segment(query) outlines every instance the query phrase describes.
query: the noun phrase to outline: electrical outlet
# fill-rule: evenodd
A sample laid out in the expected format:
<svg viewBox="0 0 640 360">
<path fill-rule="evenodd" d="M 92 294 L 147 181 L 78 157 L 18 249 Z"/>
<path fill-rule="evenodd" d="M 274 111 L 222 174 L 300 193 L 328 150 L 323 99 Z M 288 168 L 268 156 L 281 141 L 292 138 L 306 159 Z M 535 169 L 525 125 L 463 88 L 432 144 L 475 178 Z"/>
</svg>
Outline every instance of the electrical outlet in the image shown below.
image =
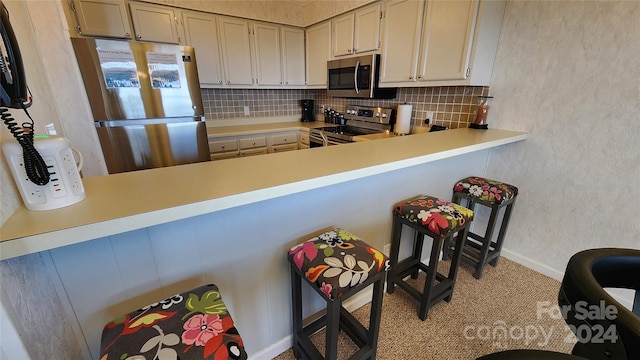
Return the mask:
<svg viewBox="0 0 640 360">
<path fill-rule="evenodd" d="M 427 111 L 427 115 L 425 121 L 425 125 L 434 123 L 433 122 L 434 112 L 432 111 Z"/>
<path fill-rule="evenodd" d="M 250 115 L 250 113 L 249 106 L 244 106 L 244 115 Z"/>
</svg>

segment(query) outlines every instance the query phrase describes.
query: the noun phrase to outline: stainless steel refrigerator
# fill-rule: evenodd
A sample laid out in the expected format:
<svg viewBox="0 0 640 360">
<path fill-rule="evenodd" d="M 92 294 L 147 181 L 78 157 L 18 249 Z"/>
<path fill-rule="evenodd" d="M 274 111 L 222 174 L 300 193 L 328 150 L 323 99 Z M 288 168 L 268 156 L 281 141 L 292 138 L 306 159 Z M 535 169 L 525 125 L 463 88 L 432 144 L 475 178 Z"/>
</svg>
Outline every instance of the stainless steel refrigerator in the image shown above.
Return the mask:
<svg viewBox="0 0 640 360">
<path fill-rule="evenodd" d="M 194 49 L 188 46 L 83 38 L 71 38 L 87 93 L 101 145 L 109 173 L 115 173 L 198 162 L 210 160 L 205 121 Z"/>
</svg>

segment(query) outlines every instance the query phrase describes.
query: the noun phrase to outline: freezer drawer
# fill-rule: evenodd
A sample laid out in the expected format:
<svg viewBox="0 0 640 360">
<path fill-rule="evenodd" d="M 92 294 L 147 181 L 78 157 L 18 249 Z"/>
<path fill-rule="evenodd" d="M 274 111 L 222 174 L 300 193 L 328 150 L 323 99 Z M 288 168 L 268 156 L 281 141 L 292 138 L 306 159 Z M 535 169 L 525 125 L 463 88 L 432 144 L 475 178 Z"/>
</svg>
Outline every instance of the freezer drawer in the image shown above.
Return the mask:
<svg viewBox="0 0 640 360">
<path fill-rule="evenodd" d="M 108 126 L 98 126 L 97 130 L 109 174 L 138 170 L 201 162 L 210 160 L 209 149 L 205 123 L 201 121 L 193 121 L 150 123 L 133 123 L 129 124 L 125 121 L 111 121 Z"/>
</svg>

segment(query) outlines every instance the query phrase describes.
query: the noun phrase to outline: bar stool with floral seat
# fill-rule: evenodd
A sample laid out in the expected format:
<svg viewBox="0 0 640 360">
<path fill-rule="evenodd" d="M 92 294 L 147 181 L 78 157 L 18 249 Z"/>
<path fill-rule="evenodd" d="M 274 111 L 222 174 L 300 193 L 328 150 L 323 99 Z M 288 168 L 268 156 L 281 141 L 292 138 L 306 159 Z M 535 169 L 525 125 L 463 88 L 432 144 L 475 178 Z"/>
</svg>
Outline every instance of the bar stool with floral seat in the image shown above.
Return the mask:
<svg viewBox="0 0 640 360">
<path fill-rule="evenodd" d="M 470 230 L 463 251 L 463 262 L 474 268 L 474 278 L 480 279 L 486 264 L 497 266 L 509 222 L 518 192 L 518 187 L 502 182 L 482 177 L 473 176 L 462 179 L 454 185 L 452 201 L 476 211 L 476 204 L 490 208 L 491 212 L 484 234 L 480 235 Z M 497 238 L 493 240 L 499 213 L 504 208 L 504 213 L 499 227 Z M 448 246 L 447 255 L 451 254 L 451 250 Z"/>
<path fill-rule="evenodd" d="M 396 284 L 419 301 L 419 319 L 426 320 L 430 307 L 441 300 L 451 301 L 462 251 L 462 245 L 474 216 L 472 211 L 459 205 L 428 195 L 424 195 L 413 199 L 396 203 L 393 208 L 393 230 L 390 253 L 391 267 L 387 281 L 387 292 L 392 294 Z M 452 261 L 447 276 L 438 272 L 438 266 L 441 252 L 445 242 L 450 240 L 455 236 L 455 242 Z M 405 226 L 415 231 L 412 254 L 400 262 L 399 257 L 402 230 Z M 410 275 L 414 279 L 418 279 L 419 271 L 427 273 L 422 293 L 404 279 Z M 428 265 L 422 262 L 422 252 L 425 235 L 433 239 Z"/>
<path fill-rule="evenodd" d="M 240 336 L 216 286 L 209 284 L 173 296 L 120 317 L 105 325 L 102 334 L 100 360 L 145 359 L 179 359 L 183 360 L 224 359 L 247 359 L 247 354 Z"/>
<path fill-rule="evenodd" d="M 288 254 L 291 272 L 293 327 L 293 351 L 296 358 L 309 359 L 338 359 L 338 334 L 341 329 L 360 349 L 348 359 L 375 359 L 381 315 L 384 283 L 389 265 L 387 257 L 381 252 L 345 230 L 336 228 L 297 245 L 291 248 Z M 343 302 L 372 284 L 373 289 L 368 328 L 364 327 L 360 322 L 343 307 Z M 302 296 L 302 279 L 326 301 L 326 313 L 319 318 L 304 326 Z M 309 337 L 326 326 L 324 358 Z"/>
</svg>

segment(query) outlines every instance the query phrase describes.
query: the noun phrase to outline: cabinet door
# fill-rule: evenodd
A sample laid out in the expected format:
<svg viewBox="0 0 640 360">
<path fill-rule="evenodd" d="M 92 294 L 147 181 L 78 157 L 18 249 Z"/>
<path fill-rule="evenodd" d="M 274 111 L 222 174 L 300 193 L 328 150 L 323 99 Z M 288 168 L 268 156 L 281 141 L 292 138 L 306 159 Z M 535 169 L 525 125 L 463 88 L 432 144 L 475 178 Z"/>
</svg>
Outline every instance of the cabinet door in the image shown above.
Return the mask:
<svg viewBox="0 0 640 360">
<path fill-rule="evenodd" d="M 354 15 L 354 34 L 353 53 L 360 53 L 378 50 L 380 45 L 380 30 L 381 8 L 381 4 L 379 3 L 373 6 L 364 8 L 356 11 Z"/>
<path fill-rule="evenodd" d="M 283 80 L 285 86 L 305 86 L 305 52 L 304 29 L 300 28 L 295 28 L 283 26 L 281 27 L 282 45 L 282 58 Z"/>
<path fill-rule="evenodd" d="M 131 15 L 136 37 L 137 40 L 154 42 L 158 42 L 178 44 L 180 43 L 177 30 L 176 17 L 174 8 L 144 3 L 130 2 Z"/>
<path fill-rule="evenodd" d="M 312 26 L 306 29 L 306 86 L 321 86 L 326 88 L 327 82 L 327 62 L 331 57 L 331 21 L 326 21 Z"/>
<path fill-rule="evenodd" d="M 406 0 L 391 0 L 384 3 L 381 65 L 380 78 L 380 83 L 401 82 L 415 82 L 416 78 L 424 4 L 424 1 Z"/>
<path fill-rule="evenodd" d="M 333 56 L 341 56 L 353 54 L 354 15 L 354 13 L 349 13 L 332 19 L 332 30 Z"/>
<path fill-rule="evenodd" d="M 254 46 L 255 52 L 255 65 L 257 81 L 257 85 L 282 85 L 281 49 L 280 42 L 280 27 L 275 25 L 264 23 L 253 23 Z"/>
<path fill-rule="evenodd" d="M 129 39 L 132 38 L 126 6 L 124 0 L 76 0 L 70 3 L 72 10 L 75 14 L 78 27 L 78 33 L 82 35 L 121 38 Z"/>
<path fill-rule="evenodd" d="M 468 69 L 474 31 L 478 8 L 478 0 L 452 0 L 448 1 L 428 1 L 425 13 L 422 38 L 422 50 L 419 77 L 422 81 L 437 80 L 464 80 L 468 75 Z"/>
<path fill-rule="evenodd" d="M 222 65 L 218 35 L 217 20 L 216 16 L 204 13 L 198 12 L 183 11 L 182 15 L 185 33 L 185 44 L 194 47 L 198 66 L 198 73 L 200 84 L 219 85 L 223 84 Z"/>
<path fill-rule="evenodd" d="M 253 80 L 251 48 L 249 33 L 249 25 L 248 21 L 238 18 L 224 17 L 219 17 L 218 22 L 221 46 L 223 58 L 224 73 L 227 85 L 253 85 Z"/>
</svg>

